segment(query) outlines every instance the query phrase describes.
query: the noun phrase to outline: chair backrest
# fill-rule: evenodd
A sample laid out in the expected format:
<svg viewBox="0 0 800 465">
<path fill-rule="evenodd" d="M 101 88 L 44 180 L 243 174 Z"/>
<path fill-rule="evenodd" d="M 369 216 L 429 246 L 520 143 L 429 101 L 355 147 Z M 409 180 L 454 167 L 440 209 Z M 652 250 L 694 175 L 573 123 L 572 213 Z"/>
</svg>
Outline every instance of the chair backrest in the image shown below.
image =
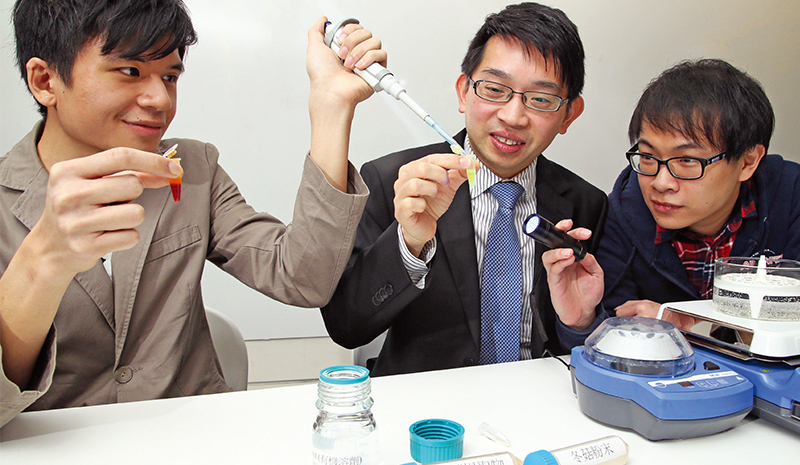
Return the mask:
<svg viewBox="0 0 800 465">
<path fill-rule="evenodd" d="M 388 332 L 383 333 L 366 345 L 355 348 L 353 352 L 354 363 L 372 370 L 375 362 L 381 350 Z"/>
<path fill-rule="evenodd" d="M 229 317 L 215 309 L 209 307 L 205 307 L 212 340 L 227 384 L 236 391 L 246 390 L 248 378 L 248 355 L 244 339 L 239 329 Z"/>
</svg>

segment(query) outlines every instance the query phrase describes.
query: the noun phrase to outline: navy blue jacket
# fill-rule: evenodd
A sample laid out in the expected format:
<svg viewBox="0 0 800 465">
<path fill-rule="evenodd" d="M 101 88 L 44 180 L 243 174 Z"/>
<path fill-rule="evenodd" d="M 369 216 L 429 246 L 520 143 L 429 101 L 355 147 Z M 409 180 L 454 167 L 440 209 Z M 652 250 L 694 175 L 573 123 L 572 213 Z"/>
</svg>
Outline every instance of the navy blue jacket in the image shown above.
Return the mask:
<svg viewBox="0 0 800 465">
<path fill-rule="evenodd" d="M 699 292 L 689 279 L 682 263 L 670 243 L 655 244 L 656 224 L 644 201 L 635 172 L 628 166 L 620 174 L 609 197 L 609 212 L 600 246 L 596 256 L 605 273 L 605 293 L 603 304 L 613 315 L 613 309 L 630 300 L 651 300 L 658 303 L 686 301 L 699 299 Z M 796 260 L 800 259 L 800 166 L 777 155 L 766 155 L 753 176 L 752 186 L 758 217 L 745 219 L 736 236 L 730 256 L 755 256 L 763 254 Z"/>
</svg>

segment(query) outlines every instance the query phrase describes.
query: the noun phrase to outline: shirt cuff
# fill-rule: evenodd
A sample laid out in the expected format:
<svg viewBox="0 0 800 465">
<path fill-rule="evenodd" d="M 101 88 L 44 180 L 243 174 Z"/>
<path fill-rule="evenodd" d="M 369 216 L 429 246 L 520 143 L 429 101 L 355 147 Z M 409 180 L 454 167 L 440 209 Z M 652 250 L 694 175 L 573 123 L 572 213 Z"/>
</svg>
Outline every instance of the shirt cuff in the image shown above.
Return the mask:
<svg viewBox="0 0 800 465">
<path fill-rule="evenodd" d="M 585 340 L 608 316 L 605 311 L 601 303 L 596 310 L 597 315 L 595 319 L 587 329 L 583 331 L 577 331 L 567 326 L 558 318 L 556 324 L 556 329 L 561 346 L 566 350 L 570 352 L 573 347 L 579 346 L 584 344 Z"/>
<path fill-rule="evenodd" d="M 413 255 L 408 248 L 404 240 L 401 225 L 397 225 L 399 247 L 403 263 L 411 280 L 418 289 L 424 289 L 425 283 L 425 278 L 429 270 L 428 265 L 434 256 L 436 247 L 436 241 L 435 237 L 426 243 L 422 250 L 423 260 Z"/>
<path fill-rule="evenodd" d="M 0 428 L 10 421 L 18 414 L 27 408 L 48 391 L 51 385 L 55 369 L 56 337 L 56 331 L 53 324 L 41 349 L 36 365 L 26 388 L 22 389 L 8 379 L 0 365 Z M 2 349 L 0 349 L 0 358 L 2 355 Z"/>
</svg>

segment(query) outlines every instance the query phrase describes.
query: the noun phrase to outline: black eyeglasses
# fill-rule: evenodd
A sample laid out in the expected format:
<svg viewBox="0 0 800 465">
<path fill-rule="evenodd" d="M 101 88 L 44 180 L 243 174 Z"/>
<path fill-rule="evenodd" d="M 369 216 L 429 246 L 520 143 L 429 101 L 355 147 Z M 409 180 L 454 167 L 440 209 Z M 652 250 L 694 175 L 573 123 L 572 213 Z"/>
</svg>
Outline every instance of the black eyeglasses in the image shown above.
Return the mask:
<svg viewBox="0 0 800 465">
<path fill-rule="evenodd" d="M 638 142 L 626 152 L 626 156 L 633 170 L 639 174 L 647 176 L 656 176 L 662 165 L 666 166 L 672 176 L 678 179 L 687 180 L 694 180 L 703 177 L 705 169 L 708 165 L 724 159 L 727 156 L 724 150 L 708 158 L 701 158 L 689 156 L 683 156 L 670 158 L 666 160 L 662 160 L 651 155 L 637 152 L 638 148 Z"/>
<path fill-rule="evenodd" d="M 523 103 L 527 107 L 538 111 L 547 112 L 557 112 L 569 99 L 563 99 L 557 95 L 536 91 L 530 91 L 522 92 L 514 91 L 511 87 L 498 83 L 492 81 L 482 80 L 475 81 L 469 77 L 469 82 L 473 87 L 475 94 L 482 99 L 493 102 L 502 103 L 510 101 L 514 94 L 521 94 Z"/>
</svg>

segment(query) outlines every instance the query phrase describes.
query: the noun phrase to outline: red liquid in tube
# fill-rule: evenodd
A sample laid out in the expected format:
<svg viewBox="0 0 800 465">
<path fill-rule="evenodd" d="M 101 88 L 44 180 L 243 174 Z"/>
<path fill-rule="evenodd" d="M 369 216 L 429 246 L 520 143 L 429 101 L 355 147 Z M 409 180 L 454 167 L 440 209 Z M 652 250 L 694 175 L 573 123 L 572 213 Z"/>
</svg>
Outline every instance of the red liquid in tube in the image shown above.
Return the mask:
<svg viewBox="0 0 800 465">
<path fill-rule="evenodd" d="M 172 195 L 174 202 L 180 202 L 181 196 L 181 183 L 182 177 L 175 178 L 171 178 L 168 180 L 171 189 Z M 172 160 L 180 164 L 180 158 L 172 158 Z"/>
<path fill-rule="evenodd" d="M 169 180 L 170 187 L 172 192 L 173 200 L 176 202 L 180 202 L 181 196 L 181 178 L 175 178 Z"/>
</svg>

